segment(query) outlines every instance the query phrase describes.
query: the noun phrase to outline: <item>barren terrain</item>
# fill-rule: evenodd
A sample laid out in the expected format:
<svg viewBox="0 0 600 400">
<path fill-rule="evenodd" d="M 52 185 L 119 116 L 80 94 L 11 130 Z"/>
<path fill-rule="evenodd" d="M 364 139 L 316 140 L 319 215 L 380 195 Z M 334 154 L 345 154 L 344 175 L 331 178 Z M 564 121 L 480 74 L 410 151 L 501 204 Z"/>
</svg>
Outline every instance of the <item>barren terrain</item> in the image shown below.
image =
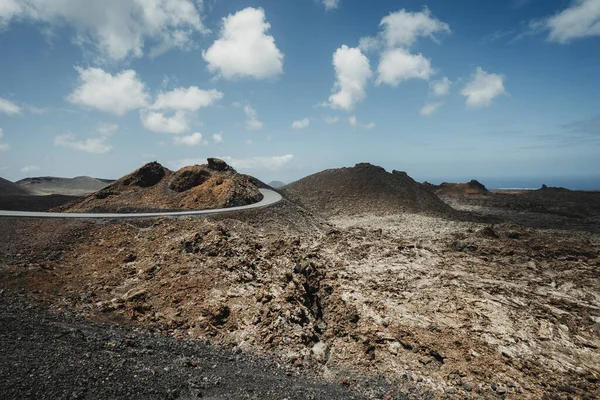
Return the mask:
<svg viewBox="0 0 600 400">
<path fill-rule="evenodd" d="M 312 374 L 367 398 L 388 399 L 422 398 L 593 399 L 600 395 L 600 234 L 591 227 L 598 217 L 598 194 L 549 194 L 536 198 L 452 195 L 444 200 L 473 215 L 473 219 L 410 213 L 317 214 L 287 201 L 266 209 L 208 218 L 179 218 L 136 221 L 54 221 L 0 219 L 0 273 L 4 297 L 24 291 L 53 308 L 67 309 L 91 322 L 144 328 L 180 340 L 199 340 L 248 354 L 276 357 L 280 366 L 294 376 Z M 579 200 L 581 216 L 567 216 L 554 212 Z M 555 204 L 550 210 L 519 208 L 518 204 Z M 498 223 L 481 223 L 489 215 Z"/>
</svg>

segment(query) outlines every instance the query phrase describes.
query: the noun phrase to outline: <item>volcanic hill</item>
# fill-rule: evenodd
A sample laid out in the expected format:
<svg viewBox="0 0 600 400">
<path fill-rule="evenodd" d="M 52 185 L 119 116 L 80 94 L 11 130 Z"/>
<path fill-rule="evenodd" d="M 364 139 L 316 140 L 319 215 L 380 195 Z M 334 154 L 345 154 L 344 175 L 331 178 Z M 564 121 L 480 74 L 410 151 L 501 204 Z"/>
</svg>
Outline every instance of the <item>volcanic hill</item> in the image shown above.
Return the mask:
<svg viewBox="0 0 600 400">
<path fill-rule="evenodd" d="M 394 170 L 391 174 L 381 167 L 366 163 L 360 163 L 351 168 L 331 169 L 303 178 L 284 187 L 282 191 L 289 199 L 298 203 L 310 210 L 329 216 L 338 215 L 357 215 L 362 214 L 381 215 L 403 213 L 419 213 L 437 215 L 451 215 L 455 213 L 453 209 L 442 201 L 433 193 L 411 178 L 404 172 Z"/>
<path fill-rule="evenodd" d="M 71 196 L 86 196 L 107 186 L 106 182 L 87 176 L 79 176 L 74 178 L 46 177 L 38 177 L 26 178 L 16 182 L 16 184 L 26 189 L 35 195 L 51 195 L 53 194 Z"/>
<path fill-rule="evenodd" d="M 490 193 L 485 186 L 476 180 L 471 180 L 470 182 L 464 183 L 452 183 L 444 182 L 438 186 L 437 185 L 437 190 L 433 191 L 438 195 L 486 195 Z"/>
<path fill-rule="evenodd" d="M 146 212 L 169 210 L 186 210 L 223 208 L 251 204 L 262 200 L 262 194 L 258 191 L 259 181 L 247 175 L 239 174 L 222 160 L 209 157 L 208 164 L 188 166 L 174 172 L 164 167 L 157 162 L 152 162 L 121 178 L 103 189 L 84 198 L 61 207 L 58 211 L 73 212 Z"/>
<path fill-rule="evenodd" d="M 15 183 L 2 178 L 0 178 L 0 196 L 26 196 L 32 194 L 26 189 L 21 187 Z"/>
</svg>

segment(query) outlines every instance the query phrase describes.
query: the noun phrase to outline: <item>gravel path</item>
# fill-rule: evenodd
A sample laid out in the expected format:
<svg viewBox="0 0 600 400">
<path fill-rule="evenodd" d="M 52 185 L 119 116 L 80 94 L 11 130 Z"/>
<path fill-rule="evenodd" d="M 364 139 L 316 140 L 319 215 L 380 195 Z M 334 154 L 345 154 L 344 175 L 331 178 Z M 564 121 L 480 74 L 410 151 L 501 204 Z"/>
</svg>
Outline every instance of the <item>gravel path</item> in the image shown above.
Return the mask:
<svg viewBox="0 0 600 400">
<path fill-rule="evenodd" d="M 22 296 L 9 295 L 5 292 L 0 294 L 0 396 L 4 399 L 188 399 L 192 398 L 215 399 L 356 399 L 363 398 L 341 384 L 318 382 L 292 372 L 279 369 L 273 362 L 250 355 L 217 348 L 195 341 L 177 340 L 126 327 L 104 326 L 90 323 L 62 312 L 55 312 L 33 304 Z"/>
</svg>

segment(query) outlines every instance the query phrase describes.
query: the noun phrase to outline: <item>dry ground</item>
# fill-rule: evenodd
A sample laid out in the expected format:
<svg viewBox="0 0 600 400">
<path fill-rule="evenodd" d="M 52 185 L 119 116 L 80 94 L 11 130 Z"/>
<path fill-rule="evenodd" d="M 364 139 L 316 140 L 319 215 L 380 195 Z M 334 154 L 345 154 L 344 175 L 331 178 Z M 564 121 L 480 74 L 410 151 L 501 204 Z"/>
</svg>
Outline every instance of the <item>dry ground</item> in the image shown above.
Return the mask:
<svg viewBox="0 0 600 400">
<path fill-rule="evenodd" d="M 363 216 L 337 217 L 325 221 L 286 202 L 268 209 L 217 218 L 187 218 L 124 222 L 0 220 L 0 270 L 2 287 L 9 292 L 25 289 L 56 307 L 67 308 L 93 321 L 145 326 L 177 338 L 200 339 L 252 353 L 274 354 L 291 371 L 314 371 L 324 378 L 353 387 L 365 387 L 364 378 L 382 376 L 393 384 L 388 392 L 380 390 L 362 391 L 370 398 L 499 398 L 594 399 L 600 395 L 600 235 L 589 231 L 533 228 L 513 223 L 490 225 L 409 214 L 384 217 Z"/>
</svg>

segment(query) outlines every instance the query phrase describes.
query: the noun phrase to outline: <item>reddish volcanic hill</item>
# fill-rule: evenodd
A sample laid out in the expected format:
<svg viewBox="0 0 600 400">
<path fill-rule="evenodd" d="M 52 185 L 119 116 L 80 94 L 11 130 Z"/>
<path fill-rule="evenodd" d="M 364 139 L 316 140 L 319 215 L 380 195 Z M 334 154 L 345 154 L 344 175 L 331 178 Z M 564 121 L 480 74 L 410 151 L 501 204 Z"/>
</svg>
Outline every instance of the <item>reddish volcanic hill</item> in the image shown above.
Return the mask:
<svg viewBox="0 0 600 400">
<path fill-rule="evenodd" d="M 366 163 L 361 163 L 352 168 L 331 169 L 307 177 L 288 185 L 282 190 L 286 196 L 312 211 L 319 212 L 329 216 L 336 215 L 348 215 L 371 214 L 377 215 L 403 213 L 420 213 L 436 215 L 451 215 L 455 213 L 453 209 L 442 201 L 433 193 L 412 179 L 404 172 L 394 170 L 391 174 L 383 168 Z"/>
<path fill-rule="evenodd" d="M 206 209 L 223 208 L 251 204 L 259 201 L 263 198 L 258 189 L 259 182 L 250 176 L 239 174 L 221 159 L 208 158 L 208 164 L 189 166 L 173 172 L 156 162 L 149 163 L 137 170 L 119 179 L 105 188 L 82 199 L 61 207 L 60 211 L 69 212 L 138 212 L 146 211 Z"/>
</svg>

